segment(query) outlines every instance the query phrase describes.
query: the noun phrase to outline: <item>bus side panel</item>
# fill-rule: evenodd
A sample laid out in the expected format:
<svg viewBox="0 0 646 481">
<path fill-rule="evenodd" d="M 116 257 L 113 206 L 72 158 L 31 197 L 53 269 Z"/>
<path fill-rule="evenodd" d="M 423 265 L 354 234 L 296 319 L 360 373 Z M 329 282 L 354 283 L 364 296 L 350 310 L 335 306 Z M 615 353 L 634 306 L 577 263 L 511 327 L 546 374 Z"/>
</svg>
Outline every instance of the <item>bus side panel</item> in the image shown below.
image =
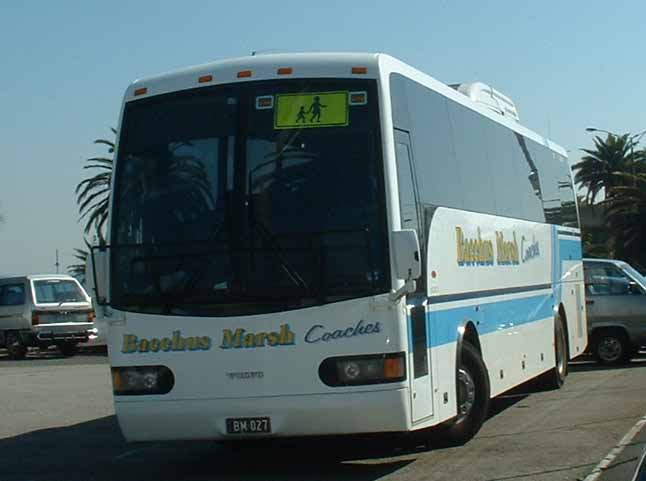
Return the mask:
<svg viewBox="0 0 646 481">
<path fill-rule="evenodd" d="M 438 351 L 433 356 L 442 376 L 435 375 L 438 385 L 440 416 L 446 416 L 455 411 L 455 399 L 445 405 L 442 400 L 444 393 L 454 398 L 455 388 L 455 376 L 447 373 L 455 373 L 455 349 L 440 351 L 445 345 L 456 343 L 459 327 L 471 323 L 478 333 L 484 361 L 489 371 L 492 395 L 496 395 L 541 373 L 554 366 L 553 339 L 554 297 L 552 287 L 552 243 L 550 226 L 530 222 L 439 207 L 434 213 L 430 229 L 428 248 L 428 290 L 430 310 L 429 321 L 431 348 Z"/>
<path fill-rule="evenodd" d="M 587 324 L 585 308 L 585 298 L 583 278 L 582 253 L 581 241 L 577 231 L 554 227 L 553 226 L 553 239 L 555 253 L 553 279 L 557 296 L 564 309 L 567 323 L 569 350 L 569 357 L 573 358 L 583 353 L 587 345 Z"/>
</svg>

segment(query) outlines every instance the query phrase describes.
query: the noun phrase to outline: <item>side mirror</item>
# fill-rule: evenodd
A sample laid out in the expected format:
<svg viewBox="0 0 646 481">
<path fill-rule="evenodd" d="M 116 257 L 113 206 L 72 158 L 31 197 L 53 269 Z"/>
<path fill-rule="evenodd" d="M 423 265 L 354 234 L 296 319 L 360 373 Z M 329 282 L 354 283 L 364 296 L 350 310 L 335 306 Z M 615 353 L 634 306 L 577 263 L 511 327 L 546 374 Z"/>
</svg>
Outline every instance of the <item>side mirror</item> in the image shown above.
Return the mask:
<svg viewBox="0 0 646 481">
<path fill-rule="evenodd" d="M 414 280 L 420 277 L 421 273 L 421 260 L 419 242 L 416 231 L 412 229 L 402 229 L 404 230 L 394 231 L 391 236 L 395 270 L 397 278 L 405 281 Z"/>
<path fill-rule="evenodd" d="M 107 264 L 108 260 L 107 251 L 104 246 L 94 246 L 91 250 L 91 255 L 86 270 L 86 276 L 89 289 L 89 295 L 93 298 L 95 303 L 102 306 L 107 305 L 107 272 L 108 274 Z"/>
<path fill-rule="evenodd" d="M 630 281 L 628 285 L 628 293 L 634 295 L 639 295 L 643 294 L 643 291 L 641 287 L 634 281 Z"/>
</svg>

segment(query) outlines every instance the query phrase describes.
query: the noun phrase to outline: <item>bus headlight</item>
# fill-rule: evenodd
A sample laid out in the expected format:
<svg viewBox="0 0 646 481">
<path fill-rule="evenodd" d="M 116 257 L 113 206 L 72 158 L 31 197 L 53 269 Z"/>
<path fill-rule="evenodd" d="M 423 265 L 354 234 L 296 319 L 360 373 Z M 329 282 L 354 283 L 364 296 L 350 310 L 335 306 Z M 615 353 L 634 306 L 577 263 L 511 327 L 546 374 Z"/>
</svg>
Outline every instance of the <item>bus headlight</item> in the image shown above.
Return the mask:
<svg viewBox="0 0 646 481">
<path fill-rule="evenodd" d="M 370 355 L 329 358 L 323 361 L 319 368 L 319 375 L 322 381 L 329 386 L 365 385 L 370 384 L 386 383 L 403 381 L 406 377 L 405 356 L 403 353 L 376 354 Z"/>
<path fill-rule="evenodd" d="M 134 367 L 111 367 L 114 395 L 155 395 L 168 393 L 174 387 L 174 376 L 170 369 L 164 366 L 138 366 Z"/>
</svg>

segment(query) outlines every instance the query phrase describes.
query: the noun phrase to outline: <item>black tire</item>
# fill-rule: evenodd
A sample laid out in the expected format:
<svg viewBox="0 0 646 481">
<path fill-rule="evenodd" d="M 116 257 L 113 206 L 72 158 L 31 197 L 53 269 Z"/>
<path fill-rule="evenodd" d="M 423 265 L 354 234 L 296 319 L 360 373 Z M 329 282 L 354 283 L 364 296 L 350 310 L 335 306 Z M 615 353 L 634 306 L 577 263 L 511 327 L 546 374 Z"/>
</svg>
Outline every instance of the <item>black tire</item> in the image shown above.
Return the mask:
<svg viewBox="0 0 646 481">
<path fill-rule="evenodd" d="M 25 358 L 28 350 L 27 346 L 20 335 L 17 331 L 11 331 L 6 334 L 6 346 L 8 353 L 10 359 L 17 360 L 21 360 Z"/>
<path fill-rule="evenodd" d="M 600 364 L 609 365 L 617 365 L 627 363 L 630 359 L 634 350 L 629 341 L 625 332 L 619 329 L 605 329 L 594 332 L 592 353 L 595 358 Z"/>
<path fill-rule="evenodd" d="M 75 343 L 66 342 L 64 343 L 57 344 L 57 346 L 61 353 L 66 357 L 71 357 L 77 354 L 78 352 L 78 345 Z"/>
<path fill-rule="evenodd" d="M 568 373 L 568 343 L 563 321 L 560 315 L 557 315 L 554 320 L 554 342 L 555 366 L 543 376 L 543 384 L 546 389 L 560 389 L 564 383 Z"/>
<path fill-rule="evenodd" d="M 450 444 L 464 444 L 476 434 L 484 422 L 488 414 L 490 399 L 490 385 L 486 367 L 477 349 L 465 340 L 461 349 L 460 364 L 457 368 L 457 374 L 456 397 L 458 405 L 458 415 L 445 429 L 443 436 Z"/>
</svg>

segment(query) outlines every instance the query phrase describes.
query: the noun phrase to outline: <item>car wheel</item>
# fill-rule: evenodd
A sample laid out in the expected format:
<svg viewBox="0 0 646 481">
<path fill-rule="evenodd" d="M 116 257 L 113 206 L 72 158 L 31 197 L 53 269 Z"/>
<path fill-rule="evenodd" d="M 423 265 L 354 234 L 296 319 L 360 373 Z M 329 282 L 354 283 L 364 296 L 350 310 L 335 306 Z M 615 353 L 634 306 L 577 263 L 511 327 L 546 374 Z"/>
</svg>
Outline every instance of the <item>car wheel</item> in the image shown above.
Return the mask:
<svg viewBox="0 0 646 481">
<path fill-rule="evenodd" d="M 22 339 L 18 332 L 14 331 L 10 331 L 6 336 L 6 346 L 10 359 L 20 360 L 25 358 L 28 350 L 27 346 Z"/>
<path fill-rule="evenodd" d="M 604 330 L 595 334 L 595 339 L 593 353 L 594 356 L 599 363 L 607 365 L 615 365 L 628 362 L 631 356 L 632 348 L 625 333 L 620 330 Z"/>
<path fill-rule="evenodd" d="M 58 348 L 63 355 L 63 356 L 67 357 L 71 357 L 78 353 L 78 345 L 74 343 L 69 343 L 65 342 L 67 343 L 62 343 L 57 345 Z"/>
<path fill-rule="evenodd" d="M 487 371 L 480 354 L 477 349 L 467 342 L 464 342 L 461 352 L 461 361 L 457 371 L 457 381 L 456 392 L 458 412 L 457 416 L 446 429 L 445 435 L 449 442 L 457 444 L 464 444 L 476 434 L 484 422 L 488 413 L 490 398 L 490 386 Z"/>
<path fill-rule="evenodd" d="M 563 385 L 568 372 L 568 348 L 566 334 L 563 321 L 560 315 L 556 315 L 554 322 L 554 344 L 555 364 L 554 368 L 547 372 L 543 377 L 542 387 L 550 389 L 560 389 Z"/>
</svg>

